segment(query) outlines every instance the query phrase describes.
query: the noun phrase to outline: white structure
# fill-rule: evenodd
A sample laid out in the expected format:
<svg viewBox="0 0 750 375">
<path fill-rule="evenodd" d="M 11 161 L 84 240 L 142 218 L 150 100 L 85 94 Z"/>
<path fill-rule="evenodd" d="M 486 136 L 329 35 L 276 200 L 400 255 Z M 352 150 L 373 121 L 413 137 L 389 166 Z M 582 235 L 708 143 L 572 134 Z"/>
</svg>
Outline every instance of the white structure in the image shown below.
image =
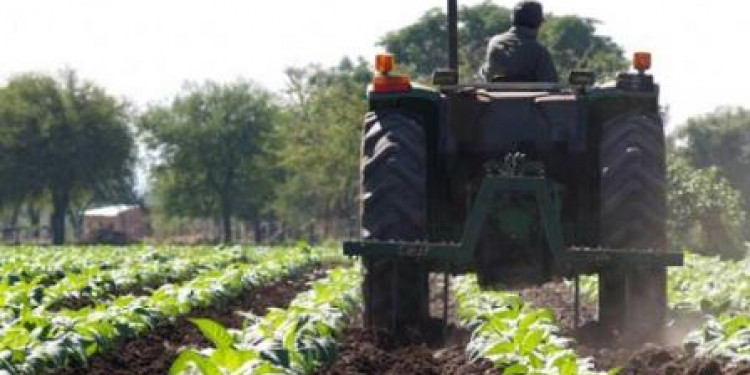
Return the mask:
<svg viewBox="0 0 750 375">
<path fill-rule="evenodd" d="M 96 239 L 99 233 L 104 232 L 121 234 L 129 241 L 139 240 L 146 236 L 148 228 L 147 223 L 147 213 L 142 207 L 131 205 L 111 205 L 87 210 L 84 212 L 83 235 L 84 239 L 91 241 Z"/>
</svg>

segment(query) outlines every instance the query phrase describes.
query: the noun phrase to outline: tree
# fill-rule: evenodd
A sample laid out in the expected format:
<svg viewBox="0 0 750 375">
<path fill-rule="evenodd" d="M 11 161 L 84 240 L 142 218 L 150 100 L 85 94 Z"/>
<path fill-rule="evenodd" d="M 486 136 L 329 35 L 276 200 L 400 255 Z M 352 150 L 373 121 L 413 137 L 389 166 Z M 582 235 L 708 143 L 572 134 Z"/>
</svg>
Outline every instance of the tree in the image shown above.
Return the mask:
<svg viewBox="0 0 750 375">
<path fill-rule="evenodd" d="M 670 213 L 668 224 L 672 246 L 677 248 L 688 247 L 702 253 L 736 259 L 744 257 L 746 252 L 742 230 L 745 222 L 745 213 L 742 208 L 742 198 L 738 191 L 732 188 L 726 179 L 722 177 L 719 168 L 713 167 L 694 169 L 684 158 L 671 153 L 668 158 L 668 179 L 669 183 L 668 198 Z"/>
<path fill-rule="evenodd" d="M 429 77 L 436 68 L 446 67 L 448 63 L 448 48 L 446 35 L 446 16 L 440 8 L 434 8 L 424 13 L 415 23 L 398 30 L 389 32 L 377 43 L 391 53 L 395 54 L 400 69 L 414 74 L 419 78 Z"/>
<path fill-rule="evenodd" d="M 288 69 L 287 74 L 289 81 L 287 93 L 288 104 L 285 108 L 285 119 L 277 129 L 276 160 L 282 175 L 274 205 L 276 214 L 293 227 L 300 228 L 312 223 L 330 223 L 334 220 L 348 220 L 355 216 L 357 207 L 359 152 L 362 119 L 367 110 L 365 86 L 373 77 L 366 62 L 360 58 L 355 62 L 344 58 L 338 66 L 326 69 L 318 66 Z"/>
<path fill-rule="evenodd" d="M 47 102 L 52 102 L 56 94 L 57 84 L 51 77 L 41 77 L 21 76 L 11 81 L 12 86 L 0 90 L 0 154 L 4 156 L 0 161 L 0 178 L 3 182 L 0 186 L 0 205 L 11 208 L 11 215 L 10 226 L 15 226 L 23 203 L 27 200 L 33 200 L 41 196 L 45 188 L 41 166 L 40 151 L 43 147 L 43 139 L 37 128 L 43 116 L 34 114 L 40 110 L 34 106 L 35 101 L 47 95 L 53 95 Z"/>
<path fill-rule="evenodd" d="M 725 107 L 717 109 L 710 113 L 688 119 L 687 124 L 677 129 L 676 143 L 682 145 L 677 152 L 686 158 L 689 163 L 697 168 L 717 167 L 735 189 L 739 190 L 744 198 L 744 212 L 750 212 L 750 111 L 742 108 Z M 745 233 L 750 235 L 750 228 L 745 228 Z"/>
<path fill-rule="evenodd" d="M 570 71 L 576 69 L 585 69 L 593 71 L 601 78 L 610 77 L 616 72 L 626 68 L 629 62 L 623 57 L 623 50 L 608 37 L 596 35 L 596 20 L 574 16 L 560 16 L 548 15 L 540 33 L 540 41 L 549 48 L 562 79 L 566 79 Z M 401 29 L 389 32 L 378 43 L 396 55 L 403 69 L 422 79 L 430 76 L 435 69 L 447 66 L 447 56 L 446 17 L 442 10 L 436 8 L 428 11 L 416 22 Z M 462 78 L 471 80 L 484 62 L 487 43 L 492 36 L 508 29 L 511 25 L 511 11 L 507 8 L 496 5 L 488 1 L 471 6 L 462 6 L 459 13 L 459 53 L 461 66 L 459 68 Z"/>
<path fill-rule="evenodd" d="M 8 163 L 14 166 L 14 179 L 18 189 L 28 189 L 29 194 L 16 191 L 15 199 L 22 199 L 45 190 L 50 193 L 53 210 L 50 224 L 55 245 L 65 243 L 65 218 L 69 208 L 71 197 L 105 181 L 126 178 L 131 175 L 134 158 L 134 141 L 128 125 L 128 108 L 126 104 L 110 96 L 101 88 L 90 82 L 79 80 L 74 71 L 64 71 L 58 79 L 44 75 L 27 74 L 14 77 L 0 92 L 0 128 L 4 130 L 0 139 L 1 146 L 16 161 Z"/>
<path fill-rule="evenodd" d="M 628 67 L 629 63 L 624 57 L 624 50 L 609 37 L 596 35 L 596 26 L 598 22 L 594 19 L 569 15 L 569 16 L 549 16 L 540 33 L 540 41 L 548 47 L 557 66 L 561 79 L 566 80 L 571 70 L 588 70 L 596 73 L 598 79 L 613 78 L 617 72 L 624 70 Z"/>
<path fill-rule="evenodd" d="M 155 168 L 155 192 L 164 212 L 171 216 L 202 217 L 221 217 L 223 233 L 223 242 L 232 242 L 232 217 L 238 215 L 245 217 L 253 217 L 259 215 L 270 194 L 269 179 L 272 173 L 265 157 L 264 143 L 276 118 L 278 110 L 270 93 L 249 82 L 240 81 L 229 84 L 220 84 L 209 82 L 202 85 L 188 85 L 184 93 L 177 97 L 170 106 L 152 107 L 140 119 L 138 124 L 152 150 L 159 150 L 162 158 Z"/>
</svg>

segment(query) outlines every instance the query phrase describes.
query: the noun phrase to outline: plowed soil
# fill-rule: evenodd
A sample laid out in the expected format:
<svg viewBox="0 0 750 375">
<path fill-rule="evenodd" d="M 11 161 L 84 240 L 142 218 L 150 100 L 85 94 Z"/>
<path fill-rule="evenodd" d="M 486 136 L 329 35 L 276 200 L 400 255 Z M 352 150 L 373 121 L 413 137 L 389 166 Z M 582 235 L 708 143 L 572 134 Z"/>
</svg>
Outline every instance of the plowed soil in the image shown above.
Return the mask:
<svg viewBox="0 0 750 375">
<path fill-rule="evenodd" d="M 299 292 L 306 290 L 310 282 L 325 276 L 325 267 L 318 267 L 310 271 L 271 285 L 250 291 L 237 298 L 227 301 L 222 301 L 213 306 L 197 310 L 184 317 L 178 319 L 174 324 L 161 326 L 147 334 L 134 340 L 124 341 L 116 345 L 111 351 L 93 357 L 88 368 L 75 368 L 57 372 L 56 375 L 145 375 L 166 374 L 181 348 L 186 347 L 204 348 L 212 346 L 187 319 L 199 317 L 213 319 L 230 328 L 242 328 L 243 318 L 235 312 L 251 312 L 257 315 L 263 315 L 271 307 L 286 307 Z"/>
<path fill-rule="evenodd" d="M 551 283 L 538 287 L 525 289 L 520 291 L 522 298 L 536 306 L 550 308 L 555 312 L 563 334 L 576 339 L 574 346 L 579 355 L 593 358 L 597 370 L 607 370 L 620 367 L 619 375 L 750 375 L 750 364 L 731 365 L 723 358 L 690 358 L 679 345 L 686 334 L 701 324 L 702 320 L 696 317 L 683 316 L 674 319 L 671 325 L 665 329 L 655 343 L 644 343 L 637 346 L 619 346 L 611 341 L 604 341 L 587 331 L 587 327 L 595 328 L 594 320 L 597 314 L 595 304 L 585 298 L 581 298 L 580 322 L 582 328 L 576 329 L 574 322 L 573 295 L 563 283 Z"/>
<path fill-rule="evenodd" d="M 382 331 L 364 329 L 358 319 L 345 331 L 337 360 L 318 371 L 316 375 L 346 375 L 369 374 L 400 375 L 462 375 L 501 374 L 501 370 L 495 369 L 487 361 L 471 361 L 464 352 L 470 333 L 457 325 L 454 299 L 448 299 L 448 324 L 443 326 L 441 318 L 443 309 L 442 277 L 431 277 L 432 300 L 430 308 L 434 321 L 428 337 L 410 334 L 398 339 Z M 590 334 L 597 313 L 595 304 L 582 297 L 579 319 L 580 328 L 576 328 L 573 305 L 573 296 L 568 287 L 561 283 L 550 283 L 542 286 L 518 290 L 524 300 L 535 306 L 549 308 L 556 314 L 563 335 L 576 339 L 573 347 L 581 356 L 592 357 L 598 370 L 620 369 L 620 375 L 750 375 L 750 364 L 732 365 L 720 358 L 689 358 L 678 344 L 684 334 L 699 322 L 688 322 L 683 326 L 669 331 L 666 339 L 655 344 L 645 343 L 637 347 L 621 347 Z M 186 318 L 181 318 L 173 325 L 165 325 L 138 339 L 120 343 L 108 353 L 96 356 L 88 369 L 79 368 L 58 372 L 57 375 L 90 374 L 100 375 L 151 374 L 165 374 L 179 351 L 183 347 L 206 347 L 210 345 Z M 259 315 L 264 314 L 269 307 L 285 307 L 310 281 L 324 276 L 324 269 L 318 268 L 312 272 L 248 293 L 240 298 L 194 312 L 189 317 L 208 317 L 234 329 L 242 326 L 242 318 L 235 311 L 249 311 Z"/>
<path fill-rule="evenodd" d="M 354 327 L 346 331 L 339 357 L 336 362 L 318 372 L 317 375 L 363 375 L 367 374 L 400 375 L 412 374 L 427 375 L 449 374 L 453 375 L 488 374 L 501 374 L 488 363 L 484 362 L 473 363 L 467 359 L 464 350 L 466 342 L 455 342 L 440 348 L 436 348 L 425 342 L 421 343 L 411 342 L 398 342 L 392 337 L 382 332 Z"/>
<path fill-rule="evenodd" d="M 750 375 L 750 363 L 730 364 L 727 360 L 720 358 L 689 358 L 682 349 L 675 347 L 664 347 L 652 344 L 646 344 L 631 355 L 618 374 L 625 375 L 692 375 Z"/>
<path fill-rule="evenodd" d="M 700 323 L 692 321 L 682 322 L 666 331 L 660 344 L 645 343 L 636 347 L 617 347 L 616 343 L 603 341 L 591 336 L 586 327 L 593 327 L 597 311 L 595 304 L 582 297 L 578 324 L 583 328 L 576 328 L 571 289 L 560 282 L 518 290 L 524 300 L 535 306 L 549 308 L 556 314 L 563 335 L 577 339 L 573 347 L 580 355 L 593 358 L 598 371 L 619 368 L 622 375 L 750 375 L 750 364 L 731 365 L 721 359 L 688 358 L 680 347 L 671 343 L 679 343 L 686 332 Z M 449 305 L 449 322 L 447 340 L 442 341 L 432 337 L 411 337 L 400 342 L 383 332 L 363 329 L 360 322 L 356 322 L 345 332 L 339 358 L 333 364 L 320 370 L 317 375 L 377 374 L 396 375 L 416 374 L 421 375 L 446 374 L 455 375 L 500 374 L 501 370 L 493 369 L 490 363 L 481 361 L 470 361 L 465 354 L 465 347 L 469 333 L 455 325 L 455 306 L 451 298 Z M 434 293 L 430 312 L 435 317 L 441 316 L 442 304 L 440 293 Z M 439 279 L 431 279 L 431 289 L 441 290 Z M 436 322 L 433 332 L 440 332 L 444 327 Z"/>
<path fill-rule="evenodd" d="M 442 292 L 443 279 L 441 275 L 434 275 L 430 277 L 431 300 L 430 311 L 433 318 L 432 327 L 427 330 L 429 337 L 421 336 L 415 333 L 407 334 L 405 338 L 397 338 L 382 331 L 362 328 L 362 323 L 358 320 L 352 323 L 351 327 L 345 331 L 338 360 L 318 371 L 316 375 L 357 375 L 361 374 L 406 375 L 410 374 L 427 375 L 449 374 L 458 375 L 501 374 L 498 370 L 492 368 L 491 364 L 485 361 L 471 362 L 465 354 L 465 347 L 469 337 L 469 332 L 457 326 L 455 299 L 448 298 L 448 326 L 442 324 L 443 303 Z"/>
</svg>

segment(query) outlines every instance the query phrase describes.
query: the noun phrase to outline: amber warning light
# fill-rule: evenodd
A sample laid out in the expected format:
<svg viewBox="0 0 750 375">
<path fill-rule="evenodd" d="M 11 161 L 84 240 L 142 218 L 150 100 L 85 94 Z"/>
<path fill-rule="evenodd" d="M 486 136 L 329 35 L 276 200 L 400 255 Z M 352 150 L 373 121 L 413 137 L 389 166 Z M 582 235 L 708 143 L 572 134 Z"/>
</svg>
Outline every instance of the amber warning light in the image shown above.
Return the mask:
<svg viewBox="0 0 750 375">
<path fill-rule="evenodd" d="M 638 71 L 642 73 L 651 68 L 651 54 L 647 52 L 635 52 L 633 59 L 633 67 Z"/>
<path fill-rule="evenodd" d="M 393 70 L 394 62 L 394 56 L 391 54 L 377 54 L 375 63 L 376 71 L 382 74 L 387 74 Z"/>
<path fill-rule="evenodd" d="M 372 87 L 372 92 L 379 93 L 403 92 L 411 90 L 411 86 L 409 77 L 405 75 L 391 75 L 390 73 L 394 68 L 394 55 L 385 53 L 376 55 L 375 64 L 375 69 L 379 74 L 374 76 Z"/>
</svg>

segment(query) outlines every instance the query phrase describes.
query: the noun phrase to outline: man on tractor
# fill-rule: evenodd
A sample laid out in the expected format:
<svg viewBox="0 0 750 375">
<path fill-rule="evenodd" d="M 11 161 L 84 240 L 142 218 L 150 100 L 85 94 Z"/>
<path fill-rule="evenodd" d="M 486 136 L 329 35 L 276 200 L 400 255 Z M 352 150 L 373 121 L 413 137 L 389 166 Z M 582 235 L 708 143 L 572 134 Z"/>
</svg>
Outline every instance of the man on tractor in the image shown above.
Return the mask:
<svg viewBox="0 0 750 375">
<path fill-rule="evenodd" d="M 487 51 L 485 64 L 482 69 L 482 74 L 488 82 L 558 82 L 557 73 L 549 51 L 537 41 L 538 32 L 544 20 L 542 5 L 538 2 L 525 0 L 518 3 L 513 10 L 513 25 L 507 32 L 495 36 L 490 40 Z"/>
</svg>

